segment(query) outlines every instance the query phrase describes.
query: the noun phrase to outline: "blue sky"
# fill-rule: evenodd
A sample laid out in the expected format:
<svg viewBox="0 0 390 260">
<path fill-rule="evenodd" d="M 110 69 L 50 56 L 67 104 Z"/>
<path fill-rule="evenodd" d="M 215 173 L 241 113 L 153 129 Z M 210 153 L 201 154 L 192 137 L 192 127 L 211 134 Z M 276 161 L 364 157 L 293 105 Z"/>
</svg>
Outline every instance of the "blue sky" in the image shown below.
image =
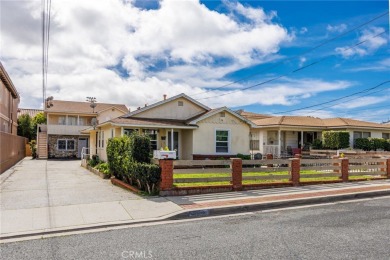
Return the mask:
<svg viewBox="0 0 390 260">
<path fill-rule="evenodd" d="M 135 1 L 109 0 L 83 0 L 52 1 L 52 7 L 47 95 L 56 99 L 84 101 L 86 96 L 95 96 L 99 102 L 124 103 L 132 109 L 161 100 L 164 93 L 171 97 L 182 92 L 212 107 L 227 106 L 234 109 L 243 109 L 257 113 L 303 115 L 325 117 L 350 117 L 363 120 L 380 122 L 390 119 L 390 83 L 369 92 L 322 106 L 301 110 L 297 109 L 315 105 L 368 89 L 390 79 L 389 14 L 348 33 L 348 31 L 389 11 L 389 1 L 209 1 L 187 0 Z M 37 108 L 41 106 L 41 60 L 40 1 L 1 1 L 1 21 L 2 37 L 0 57 L 22 97 L 20 107 Z M 313 47 L 340 35 L 344 35 L 312 51 Z M 296 72 L 291 72 L 315 62 L 316 64 Z M 269 80 L 266 84 L 250 87 Z M 359 46 L 350 47 L 362 41 Z"/>
</svg>

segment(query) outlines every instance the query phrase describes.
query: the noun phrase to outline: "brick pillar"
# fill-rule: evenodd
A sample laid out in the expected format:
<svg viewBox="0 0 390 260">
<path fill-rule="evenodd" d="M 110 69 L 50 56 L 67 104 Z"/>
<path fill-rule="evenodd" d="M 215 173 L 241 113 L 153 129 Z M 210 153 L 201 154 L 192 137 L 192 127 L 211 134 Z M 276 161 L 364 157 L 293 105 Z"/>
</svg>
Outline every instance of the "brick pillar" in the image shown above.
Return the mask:
<svg viewBox="0 0 390 260">
<path fill-rule="evenodd" d="M 233 189 L 236 190 L 242 190 L 242 159 L 238 158 L 231 158 L 232 177 L 232 181 Z"/>
<path fill-rule="evenodd" d="M 295 154 L 294 157 L 295 158 L 301 159 L 302 157 L 302 155 L 300 154 Z"/>
<path fill-rule="evenodd" d="M 340 158 L 341 171 L 341 175 L 340 178 L 341 178 L 343 182 L 347 182 L 349 179 L 349 162 L 348 158 Z"/>
<path fill-rule="evenodd" d="M 172 189 L 173 185 L 173 160 L 159 160 L 159 165 L 161 168 L 161 177 L 160 190 L 168 190 Z"/>
<path fill-rule="evenodd" d="M 271 153 L 267 154 L 266 155 L 266 159 L 269 160 L 273 160 L 273 154 L 269 154 Z M 271 167 L 272 169 L 273 165 L 274 164 L 268 164 L 267 167 Z"/>
<path fill-rule="evenodd" d="M 291 180 L 294 186 L 299 186 L 300 178 L 300 159 L 298 158 L 292 158 L 291 160 L 290 158 L 291 164 L 291 172 L 290 170 Z"/>
<path fill-rule="evenodd" d="M 333 162 L 333 166 L 339 166 L 341 169 L 341 164 L 339 162 L 335 162 L 334 164 Z M 340 169 L 333 169 L 333 173 L 340 173 Z M 339 159 L 339 156 L 335 155 L 337 156 L 332 156 L 332 159 Z"/>
<path fill-rule="evenodd" d="M 387 178 L 389 178 L 390 180 L 390 159 L 387 159 L 386 163 L 387 165 Z"/>
</svg>

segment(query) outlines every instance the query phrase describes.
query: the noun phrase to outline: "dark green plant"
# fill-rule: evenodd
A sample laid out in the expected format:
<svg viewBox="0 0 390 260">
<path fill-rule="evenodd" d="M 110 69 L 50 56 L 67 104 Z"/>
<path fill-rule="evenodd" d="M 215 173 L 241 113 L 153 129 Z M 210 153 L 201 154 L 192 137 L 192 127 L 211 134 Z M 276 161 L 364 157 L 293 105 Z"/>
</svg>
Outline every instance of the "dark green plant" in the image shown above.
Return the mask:
<svg viewBox="0 0 390 260">
<path fill-rule="evenodd" d="M 32 157 L 33 159 L 37 158 L 37 153 L 36 140 L 32 140 L 28 143 L 32 152 Z"/>
<path fill-rule="evenodd" d="M 239 153 L 236 155 L 236 157 L 241 159 L 244 160 L 251 160 L 251 155 L 246 155 Z"/>
<path fill-rule="evenodd" d="M 127 176 L 126 174 L 128 170 L 129 165 L 133 160 L 131 154 L 130 143 L 130 139 L 128 136 L 109 138 L 106 150 L 107 154 L 107 158 L 108 166 L 112 174 L 117 178 L 121 180 L 126 180 Z"/>
<path fill-rule="evenodd" d="M 89 160 L 88 160 L 87 164 L 92 167 L 94 167 L 100 163 L 100 159 L 99 159 L 98 155 L 92 155 L 92 158 Z"/>
<path fill-rule="evenodd" d="M 328 149 L 332 149 L 336 150 L 337 149 L 348 148 L 349 146 L 349 139 L 350 135 L 349 132 L 345 131 L 324 131 L 322 134 L 323 143 L 323 147 L 327 148 Z"/>
<path fill-rule="evenodd" d="M 32 133 L 31 122 L 31 118 L 28 114 L 24 114 L 20 116 L 19 117 L 17 121 L 18 125 L 17 130 L 17 135 L 27 138 L 29 141 L 32 140 Z"/>
<path fill-rule="evenodd" d="M 367 138 L 357 138 L 356 140 L 355 138 L 354 144 L 354 148 L 359 149 L 361 149 L 365 151 L 370 151 L 371 149 L 371 143 L 369 139 Z"/>
<path fill-rule="evenodd" d="M 151 144 L 150 137 L 146 135 L 137 133 L 138 132 L 133 132 L 130 136 L 130 149 L 132 157 L 136 162 L 146 163 L 150 163 L 151 155 Z"/>
<path fill-rule="evenodd" d="M 41 113 L 37 113 L 31 120 L 31 133 L 32 139 L 36 139 L 37 133 L 37 126 L 40 124 L 45 124 L 47 120 L 43 112 L 39 112 Z"/>
<path fill-rule="evenodd" d="M 315 139 L 312 144 L 312 149 L 323 149 L 322 141 L 319 139 Z"/>
<path fill-rule="evenodd" d="M 385 150 L 385 148 L 387 141 L 385 139 L 381 138 L 369 138 L 369 140 L 371 144 L 371 150 L 372 150 L 376 151 L 382 149 L 380 150 Z"/>
</svg>

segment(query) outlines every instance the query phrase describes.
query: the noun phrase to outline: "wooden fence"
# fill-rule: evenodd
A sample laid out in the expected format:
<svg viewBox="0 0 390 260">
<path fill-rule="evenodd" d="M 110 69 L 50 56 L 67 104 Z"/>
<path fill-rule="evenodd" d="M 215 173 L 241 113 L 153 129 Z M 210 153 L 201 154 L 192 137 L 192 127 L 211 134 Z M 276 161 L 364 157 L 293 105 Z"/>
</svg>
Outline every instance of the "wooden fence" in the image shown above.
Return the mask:
<svg viewBox="0 0 390 260">
<path fill-rule="evenodd" d="M 0 141 L 1 145 L 0 158 L 0 174 L 4 172 L 25 157 L 27 139 L 23 137 L 18 136 L 3 132 L 0 132 Z"/>
<path fill-rule="evenodd" d="M 333 159 L 303 159 L 297 158 L 287 159 L 243 160 L 235 158 L 229 160 L 164 160 L 156 161 L 162 168 L 162 184 L 160 188 L 162 195 L 190 194 L 189 190 L 194 189 L 194 193 L 199 193 L 199 190 L 204 190 L 203 194 L 209 190 L 216 191 L 220 188 L 227 190 L 237 190 L 268 186 L 293 185 L 348 181 L 357 180 L 377 179 L 390 178 L 390 159 L 381 158 L 361 159 L 349 159 L 345 158 Z M 186 190 L 186 193 L 170 192 L 163 191 L 175 191 Z"/>
</svg>

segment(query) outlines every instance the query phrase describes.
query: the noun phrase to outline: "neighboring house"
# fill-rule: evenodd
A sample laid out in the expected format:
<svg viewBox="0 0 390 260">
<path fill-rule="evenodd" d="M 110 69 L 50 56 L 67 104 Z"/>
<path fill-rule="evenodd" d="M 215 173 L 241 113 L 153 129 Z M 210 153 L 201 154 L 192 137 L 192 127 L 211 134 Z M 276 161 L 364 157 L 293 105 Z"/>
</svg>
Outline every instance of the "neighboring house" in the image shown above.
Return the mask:
<svg viewBox="0 0 390 260">
<path fill-rule="evenodd" d="M 316 139 L 322 139 L 322 132 L 330 130 L 339 131 L 348 131 L 350 134 L 350 147 L 353 147 L 355 139 L 365 137 L 372 137 L 389 139 L 390 131 L 390 126 L 383 124 L 362 121 L 346 118 L 334 118 L 324 119 L 308 116 L 276 116 L 272 117 L 257 119 L 250 119 L 256 126 L 251 129 L 251 152 L 264 154 L 271 153 L 278 156 L 282 154 L 289 153 L 295 148 L 302 148 L 306 145 L 311 144 Z"/>
<path fill-rule="evenodd" d="M 106 149 L 108 139 L 114 137 L 128 135 L 135 131 L 149 135 L 151 139 L 152 149 L 157 150 L 167 147 L 171 150 L 177 150 L 177 158 L 190 160 L 195 159 L 216 158 L 223 157 L 227 158 L 235 156 L 239 153 L 245 154 L 249 154 L 250 128 L 255 126 L 251 121 L 229 109 L 225 107 L 216 109 L 212 109 L 183 94 L 166 99 L 165 95 L 162 101 L 138 109 L 125 115 L 109 120 L 103 123 L 101 121 L 95 129 L 89 128 L 83 131 L 83 133 L 89 133 L 90 145 L 91 154 L 97 154 L 103 160 L 107 160 Z"/>
<path fill-rule="evenodd" d="M 90 138 L 88 134 L 81 133 L 81 130 L 93 125 L 94 120 L 96 120 L 96 124 L 100 124 L 104 122 L 128 113 L 129 112 L 126 106 L 121 104 L 117 104 L 95 103 L 96 107 L 92 108 L 90 102 L 81 102 L 54 100 L 48 100 L 44 110 L 47 121 L 47 125 L 40 125 L 38 131 L 38 154 L 39 158 L 80 158 L 82 149 L 89 146 Z"/>
<path fill-rule="evenodd" d="M 13 83 L 1 62 L 0 63 L 0 78 L 1 82 L 0 97 L 0 148 L 0 174 L 4 172 L 25 157 L 26 150 L 25 150 L 27 139 L 23 137 L 17 136 L 17 114 L 20 97 Z"/>
<path fill-rule="evenodd" d="M 27 109 L 19 108 L 17 111 L 17 115 L 18 119 L 21 115 L 27 114 L 29 115 L 31 119 L 35 117 L 38 113 L 44 112 L 44 110 L 38 109 Z"/>
<path fill-rule="evenodd" d="M 1 81 L 0 104 L 0 131 L 3 132 L 12 134 L 17 136 L 17 118 L 18 106 L 20 101 L 20 97 L 8 74 L 0 61 L 0 77 Z"/>
</svg>

